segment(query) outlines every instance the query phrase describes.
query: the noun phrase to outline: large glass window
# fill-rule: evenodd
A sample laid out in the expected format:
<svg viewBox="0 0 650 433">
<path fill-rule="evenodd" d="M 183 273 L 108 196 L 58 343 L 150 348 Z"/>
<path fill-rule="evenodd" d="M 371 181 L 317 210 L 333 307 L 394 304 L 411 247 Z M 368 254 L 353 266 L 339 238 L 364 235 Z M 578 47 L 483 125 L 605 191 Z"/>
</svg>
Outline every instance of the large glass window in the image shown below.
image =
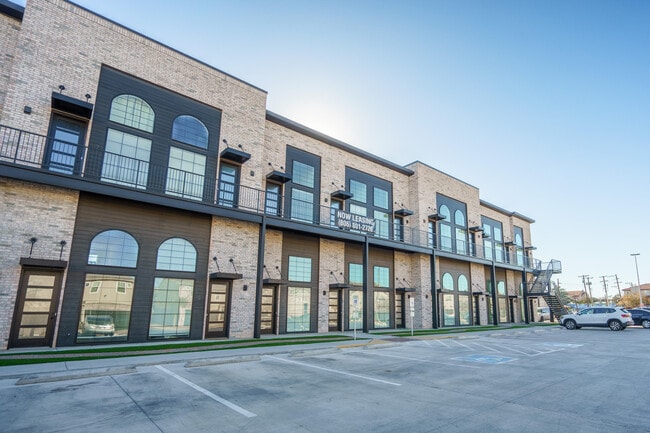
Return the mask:
<svg viewBox="0 0 650 433">
<path fill-rule="evenodd" d="M 466 255 L 469 251 L 468 244 L 467 228 L 466 207 L 464 203 L 443 195 L 437 194 L 436 198 L 438 205 L 438 215 L 443 218 L 439 223 L 440 227 L 440 248 L 445 251 Z"/>
<path fill-rule="evenodd" d="M 349 303 L 350 307 L 349 318 L 349 329 L 363 329 L 363 313 L 364 309 L 363 304 L 363 291 L 359 290 L 349 290 Z"/>
<path fill-rule="evenodd" d="M 162 243 L 158 250 L 156 270 L 165 270 L 191 272 L 195 272 L 196 268 L 197 252 L 193 245 L 185 239 L 179 238 L 171 238 Z"/>
<path fill-rule="evenodd" d="M 373 308 L 374 312 L 374 328 L 390 328 L 390 299 L 389 292 L 385 291 L 374 291 L 374 304 Z"/>
<path fill-rule="evenodd" d="M 459 325 L 470 325 L 470 304 L 469 300 L 470 300 L 469 296 L 459 296 L 458 301 L 459 309 L 458 307 L 459 317 Z"/>
<path fill-rule="evenodd" d="M 454 280 L 451 274 L 449 273 L 445 273 L 444 275 L 443 273 L 442 284 L 442 288 L 443 290 L 452 291 L 454 290 Z"/>
<path fill-rule="evenodd" d="M 147 185 L 151 147 L 151 140 L 145 138 L 108 128 L 105 151 L 103 163 L 101 180 L 144 189 Z"/>
<path fill-rule="evenodd" d="M 374 206 L 384 209 L 389 209 L 389 194 L 386 190 L 376 187 L 373 188 L 374 194 Z"/>
<path fill-rule="evenodd" d="M 494 260 L 498 262 L 504 262 L 504 248 L 502 227 L 502 223 L 482 215 L 481 219 L 484 232 L 483 233 L 484 253 L 487 260 Z"/>
<path fill-rule="evenodd" d="M 91 242 L 88 258 L 88 265 L 112 266 L 134 268 L 137 266 L 138 252 L 138 245 L 135 239 L 129 234 L 123 231 L 117 230 L 107 230 L 95 236 Z"/>
<path fill-rule="evenodd" d="M 292 180 L 294 184 L 305 186 L 309 188 L 314 188 L 314 177 L 315 171 L 313 166 L 299 162 L 300 161 L 293 161 L 293 165 Z"/>
<path fill-rule="evenodd" d="M 295 220 L 310 222 L 313 222 L 314 211 L 313 200 L 313 193 L 294 188 L 293 187 L 291 197 L 291 218 Z"/>
<path fill-rule="evenodd" d="M 181 197 L 202 200 L 203 191 L 206 161 L 206 156 L 174 147 L 170 147 L 169 163 L 168 170 L 166 188 L 165 193 Z"/>
<path fill-rule="evenodd" d="M 396 217 L 395 216 L 393 225 L 394 227 L 394 240 L 400 241 L 404 241 L 404 221 L 402 217 Z"/>
<path fill-rule="evenodd" d="M 498 281 L 497 284 L 497 292 L 499 296 L 506 296 L 506 289 L 505 282 L 503 281 Z"/>
<path fill-rule="evenodd" d="M 456 252 L 460 254 L 467 254 L 467 236 L 465 216 L 461 210 L 456 210 L 454 216 L 454 223 L 456 226 L 455 230 L 456 244 Z"/>
<path fill-rule="evenodd" d="M 116 275 L 86 274 L 78 326 L 77 342 L 122 341 L 127 341 L 135 277 L 131 276 Z"/>
<path fill-rule="evenodd" d="M 522 229 L 518 227 L 515 227 L 515 237 L 516 259 L 516 264 L 520 266 L 524 266 L 524 249 Z"/>
<path fill-rule="evenodd" d="M 312 276 L 312 258 L 303 257 L 289 256 L 289 264 L 288 277 L 289 281 L 304 282 L 311 282 Z"/>
<path fill-rule="evenodd" d="M 352 285 L 363 285 L 363 266 L 360 264 L 349 263 L 349 283 Z"/>
<path fill-rule="evenodd" d="M 436 247 L 435 226 L 435 222 L 433 221 L 428 221 L 427 232 L 427 247 L 432 248 Z"/>
<path fill-rule="evenodd" d="M 453 294 L 443 294 L 443 314 L 444 326 L 454 326 L 456 323 L 455 298 Z"/>
<path fill-rule="evenodd" d="M 295 287 L 288 287 L 287 310 L 287 332 L 306 332 L 310 331 L 310 309 L 311 289 L 309 288 Z"/>
<path fill-rule="evenodd" d="M 149 104 L 140 98 L 133 95 L 119 95 L 112 100 L 109 120 L 114 122 L 147 132 L 152 133 L 154 125 L 154 114 L 153 110 Z"/>
<path fill-rule="evenodd" d="M 380 237 L 385 238 L 389 237 L 389 214 L 383 211 L 379 211 L 375 210 L 374 212 L 375 226 L 375 234 Z"/>
<path fill-rule="evenodd" d="M 154 281 L 153 299 L 149 332 L 149 338 L 170 338 L 189 337 L 190 329 L 193 294 L 194 283 L 194 279 L 163 278 L 157 277 Z"/>
<path fill-rule="evenodd" d="M 353 200 L 363 203 L 366 203 L 367 199 L 366 194 L 366 184 L 355 180 L 350 180 L 350 191 L 353 195 Z"/>
<path fill-rule="evenodd" d="M 199 147 L 204 149 L 208 149 L 208 130 L 204 124 L 201 121 L 194 117 L 189 115 L 182 115 L 175 118 L 172 127 L 172 139 L 183 143 Z"/>
<path fill-rule="evenodd" d="M 390 288 L 390 269 L 387 267 L 378 266 L 374 266 L 373 273 L 374 274 L 373 283 L 374 287 L 385 288 Z"/>
<path fill-rule="evenodd" d="M 458 278 L 458 291 L 461 292 L 468 292 L 469 290 L 469 286 L 467 278 L 465 275 L 461 274 Z"/>
<path fill-rule="evenodd" d="M 507 300 L 506 298 L 499 298 L 498 301 L 499 317 L 499 321 L 500 323 L 504 323 L 508 322 Z"/>
</svg>

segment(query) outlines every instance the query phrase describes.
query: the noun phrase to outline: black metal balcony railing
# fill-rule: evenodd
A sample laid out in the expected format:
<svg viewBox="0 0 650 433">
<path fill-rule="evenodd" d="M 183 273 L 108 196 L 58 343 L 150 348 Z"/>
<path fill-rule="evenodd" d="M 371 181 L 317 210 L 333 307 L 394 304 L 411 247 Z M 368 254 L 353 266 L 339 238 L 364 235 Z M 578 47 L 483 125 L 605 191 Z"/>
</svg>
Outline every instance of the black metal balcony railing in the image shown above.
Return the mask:
<svg viewBox="0 0 650 433">
<path fill-rule="evenodd" d="M 155 165 L 143 159 L 107 152 L 94 156 L 95 161 L 88 157 L 88 148 L 48 137 L 0 125 L 0 162 L 8 163 L 80 178 L 88 181 L 112 184 L 146 191 L 150 193 L 206 203 L 223 208 L 230 208 L 272 216 L 301 223 L 322 226 L 337 230 L 355 231 L 338 227 L 335 218 L 336 209 L 292 198 L 287 204 L 283 195 L 238 184 L 206 179 L 204 175 L 174 168 Z M 493 247 L 488 249 L 483 245 L 440 235 L 396 223 L 387 213 L 384 219 L 376 219 L 374 231 L 366 234 L 373 237 L 465 256 L 481 258 L 537 270 L 542 262 L 527 255 L 512 251 L 502 243 L 492 241 Z"/>
</svg>

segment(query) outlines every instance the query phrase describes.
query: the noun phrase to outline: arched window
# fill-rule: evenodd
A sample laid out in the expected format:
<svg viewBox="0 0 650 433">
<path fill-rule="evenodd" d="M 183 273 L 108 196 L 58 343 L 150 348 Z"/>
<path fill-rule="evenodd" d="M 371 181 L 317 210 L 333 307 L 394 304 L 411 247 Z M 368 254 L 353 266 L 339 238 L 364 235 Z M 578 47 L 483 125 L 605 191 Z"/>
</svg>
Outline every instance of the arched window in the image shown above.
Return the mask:
<svg viewBox="0 0 650 433">
<path fill-rule="evenodd" d="M 172 127 L 172 139 L 183 143 L 199 147 L 204 149 L 208 149 L 208 130 L 204 124 L 201 121 L 194 117 L 189 115 L 182 115 L 175 118 Z"/>
<path fill-rule="evenodd" d="M 156 270 L 162 270 L 195 272 L 196 268 L 197 252 L 193 245 L 185 239 L 179 238 L 170 238 L 161 244 L 158 251 Z"/>
<path fill-rule="evenodd" d="M 451 274 L 449 273 L 445 273 L 444 275 L 443 273 L 442 284 L 442 289 L 444 290 L 453 291 L 454 289 L 454 280 Z"/>
<path fill-rule="evenodd" d="M 450 219 L 450 211 L 447 205 L 441 205 L 439 209 L 439 215 L 445 217 L 445 221 L 447 221 L 451 222 Z"/>
<path fill-rule="evenodd" d="M 119 95 L 112 100 L 109 120 L 124 125 L 147 132 L 153 133 L 154 121 L 155 116 L 152 108 L 145 100 L 133 95 Z"/>
<path fill-rule="evenodd" d="M 465 226 L 465 217 L 464 213 L 460 210 L 456 210 L 455 212 L 454 219 L 454 223 L 459 226 Z"/>
<path fill-rule="evenodd" d="M 467 277 L 465 275 L 461 274 L 458 278 L 458 291 L 461 292 L 467 292 L 469 288 Z"/>
<path fill-rule="evenodd" d="M 129 234 L 120 230 L 107 230 L 95 236 L 91 242 L 88 260 L 89 265 L 113 266 L 133 268 L 137 266 L 138 251 L 139 247 L 135 239 Z"/>
</svg>

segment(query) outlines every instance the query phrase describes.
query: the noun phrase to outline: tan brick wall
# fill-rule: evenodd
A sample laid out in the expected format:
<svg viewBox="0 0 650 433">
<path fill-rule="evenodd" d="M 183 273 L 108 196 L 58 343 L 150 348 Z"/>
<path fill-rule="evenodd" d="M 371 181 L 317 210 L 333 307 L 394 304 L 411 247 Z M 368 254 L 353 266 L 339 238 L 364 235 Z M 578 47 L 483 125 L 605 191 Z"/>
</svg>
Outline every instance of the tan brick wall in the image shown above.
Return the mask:
<svg viewBox="0 0 650 433">
<path fill-rule="evenodd" d="M 230 338 L 253 338 L 257 269 L 257 254 L 259 239 L 259 225 L 252 223 L 214 216 L 212 222 L 210 256 L 210 262 L 208 268 L 209 273 L 217 272 L 236 273 L 242 274 L 242 280 L 233 280 L 231 298 L 230 329 Z M 213 257 L 217 257 L 218 265 L 214 262 Z M 243 290 L 246 285 L 248 290 Z M 232 264 L 229 259 L 233 259 Z"/>
<path fill-rule="evenodd" d="M 13 61 L 21 24 L 19 20 L 0 14 L 0 123 L 3 123 L 3 119 L 2 114 L 7 91 L 9 87 L 12 68 L 14 63 Z"/>
<path fill-rule="evenodd" d="M 319 274 L 318 301 L 318 333 L 328 332 L 329 291 L 329 285 L 337 282 L 344 283 L 345 267 L 344 259 L 345 255 L 345 243 L 343 242 L 325 239 L 321 239 L 319 255 L 320 257 Z M 326 291 L 326 295 L 322 294 Z"/>
<path fill-rule="evenodd" d="M 15 43 L 14 67 L 9 71 L 12 84 L 7 93 L 0 117 L 6 125 L 45 135 L 49 123 L 51 108 L 51 93 L 61 85 L 67 87 L 63 94 L 85 101 L 85 94 L 96 95 L 100 69 L 104 64 L 145 79 L 150 82 L 223 110 L 221 135 L 232 145 L 241 144 L 247 152 L 260 156 L 264 142 L 266 92 L 252 86 L 115 24 L 63 0 L 28 0 L 19 38 Z M 252 169 L 257 176 L 242 176 L 242 184 L 261 186 L 264 172 L 258 168 L 262 162 L 256 155 L 246 165 L 247 175 Z M 31 115 L 23 114 L 25 104 L 34 107 Z"/>
<path fill-rule="evenodd" d="M 20 257 L 29 257 L 31 245 L 29 240 L 32 236 L 38 239 L 33 248 L 31 258 L 68 261 L 75 220 L 78 198 L 78 192 L 4 178 L 0 177 L 0 252 L 0 348 L 6 348 L 8 341 L 19 282 L 21 268 Z M 62 240 L 67 242 L 60 257 Z"/>
<path fill-rule="evenodd" d="M 277 170 L 281 166 L 286 167 L 286 146 L 288 145 L 319 156 L 321 160 L 321 194 L 319 204 L 323 206 L 328 206 L 330 195 L 333 191 L 339 190 L 345 183 L 345 172 L 346 166 L 381 178 L 391 182 L 393 186 L 393 201 L 397 203 L 392 205 L 396 209 L 402 207 L 411 208 L 408 191 L 409 185 L 409 176 L 327 144 L 321 141 L 305 136 L 275 123 L 266 121 L 266 136 L 263 157 L 267 172 L 271 170 L 267 163 L 271 163 Z"/>
</svg>

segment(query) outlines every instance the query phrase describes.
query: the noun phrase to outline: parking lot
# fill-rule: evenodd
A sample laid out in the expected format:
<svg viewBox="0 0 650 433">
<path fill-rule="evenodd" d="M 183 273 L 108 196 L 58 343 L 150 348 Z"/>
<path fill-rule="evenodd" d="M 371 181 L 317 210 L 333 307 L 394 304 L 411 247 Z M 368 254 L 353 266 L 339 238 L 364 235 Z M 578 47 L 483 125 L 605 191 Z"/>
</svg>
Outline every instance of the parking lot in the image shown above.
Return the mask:
<svg viewBox="0 0 650 433">
<path fill-rule="evenodd" d="M 67 372 L 33 374 L 9 378 L 0 367 L 0 430 L 6 432 L 254 432 L 650 432 L 645 393 L 638 390 L 650 383 L 650 330 L 633 327 L 619 333 L 603 329 L 564 330 L 560 326 L 468 334 L 459 338 L 399 339 L 360 345 L 318 347 L 296 346 L 279 351 L 245 350 L 157 363 L 145 358 L 115 360 L 110 368 L 79 369 L 71 362 Z"/>
</svg>

